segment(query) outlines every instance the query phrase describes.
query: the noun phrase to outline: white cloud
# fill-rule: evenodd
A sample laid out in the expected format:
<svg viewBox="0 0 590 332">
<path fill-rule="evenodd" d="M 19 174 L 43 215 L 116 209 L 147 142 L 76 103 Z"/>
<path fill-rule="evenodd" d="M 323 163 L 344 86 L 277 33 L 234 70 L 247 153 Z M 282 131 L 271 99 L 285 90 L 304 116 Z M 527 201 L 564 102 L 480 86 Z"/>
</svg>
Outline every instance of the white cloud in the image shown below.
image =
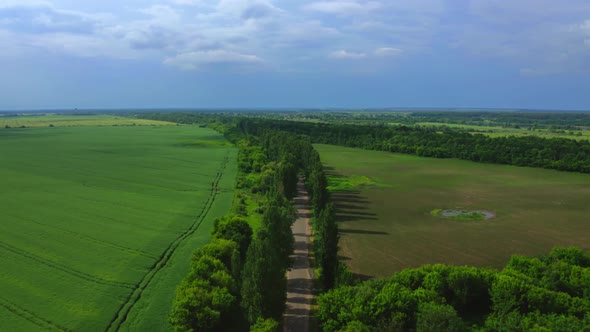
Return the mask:
<svg viewBox="0 0 590 332">
<path fill-rule="evenodd" d="M 51 3 L 47 1 L 41 0 L 2 0 L 0 3 L 0 8 L 27 7 L 52 7 Z"/>
<path fill-rule="evenodd" d="M 315 65 L 321 66 L 328 53 L 331 58 L 346 59 L 359 59 L 377 56 L 392 56 L 396 51 L 387 49 L 381 46 L 394 44 L 408 54 L 410 49 L 409 43 L 425 43 L 423 17 L 418 21 L 411 19 L 409 13 L 422 10 L 412 2 L 433 3 L 442 0 L 399 0 L 393 4 L 378 0 L 352 0 L 283 2 L 275 0 L 156 0 L 149 2 L 145 8 L 134 8 L 127 5 L 108 4 L 97 6 L 112 12 L 111 14 L 97 14 L 86 5 L 64 0 L 51 0 L 53 4 L 42 0 L 0 0 L 1 5 L 27 4 L 28 15 L 14 19 L 0 12 L 0 26 L 10 32 L 0 45 L 0 49 L 6 49 L 6 39 L 15 36 L 12 42 L 22 50 L 32 46 L 37 54 L 43 49 L 49 52 L 81 56 L 103 56 L 113 58 L 157 58 L 176 67 L 204 67 L 210 64 L 219 63 L 210 58 L 214 51 L 225 62 L 253 62 L 251 55 L 256 55 L 256 59 L 265 59 L 265 68 L 286 68 L 298 62 L 300 58 L 316 59 Z M 371 22 L 387 22 L 383 28 L 375 26 L 372 30 L 353 27 Z M 350 22 L 331 22 L 331 15 L 355 16 Z M 329 54 L 334 50 L 340 50 L 345 45 L 355 45 L 355 49 L 367 52 L 354 52 L 344 49 Z M 391 27 L 391 20 L 397 21 L 395 29 Z M 391 13 L 392 7 L 397 13 Z"/>
<path fill-rule="evenodd" d="M 321 66 L 325 58 L 368 60 L 383 57 L 406 57 L 444 45 L 452 45 L 470 55 L 514 63 L 526 72 L 545 66 L 559 69 L 572 68 L 590 58 L 588 52 L 590 36 L 590 3 L 586 0 L 570 0 L 567 6 L 551 0 L 467 0 L 460 4 L 450 0 L 302 0 L 298 1 L 258 0 L 154 0 L 147 2 L 143 9 L 108 1 L 111 5 L 96 6 L 110 10 L 111 14 L 96 14 L 93 6 L 68 0 L 0 0 L 0 28 L 6 31 L 0 43 L 0 49 L 25 50 L 33 47 L 37 55 L 44 47 L 47 51 L 84 56 L 94 54 L 111 57 L 155 57 L 177 67 L 201 67 L 221 62 L 254 63 L 252 56 L 273 68 L 288 67 L 303 58 L 315 59 L 314 65 Z M 210 57 L 216 52 L 222 61 L 213 61 Z M 374 61 L 375 65 L 388 65 L 389 61 Z M 17 6 L 20 17 L 14 15 L 11 8 Z"/>
<path fill-rule="evenodd" d="M 351 52 L 344 50 L 341 50 L 330 53 L 329 57 L 336 59 L 361 59 L 367 57 L 366 53 L 356 52 Z"/>
<path fill-rule="evenodd" d="M 124 43 L 108 39 L 101 36 L 85 35 L 81 35 L 65 33 L 53 33 L 44 35 L 35 35 L 27 36 L 23 42 L 28 46 L 46 50 L 53 53 L 61 53 L 83 57 L 100 57 L 109 58 L 132 59 L 140 57 L 141 53 L 131 51 Z"/>
<path fill-rule="evenodd" d="M 383 47 L 375 50 L 375 55 L 381 57 L 390 57 L 400 55 L 402 52 L 402 50 L 398 48 L 388 47 Z"/>
<path fill-rule="evenodd" d="M 177 5 L 194 5 L 201 4 L 204 2 L 201 0 L 169 0 L 170 3 Z"/>
<path fill-rule="evenodd" d="M 168 58 L 164 62 L 165 64 L 177 67 L 186 70 L 195 70 L 205 65 L 212 64 L 252 64 L 261 63 L 262 59 L 254 55 L 244 54 L 222 50 L 211 50 L 209 51 L 199 51 L 184 53 Z"/>
<path fill-rule="evenodd" d="M 177 10 L 166 5 L 155 5 L 138 11 L 142 13 L 151 17 L 159 22 L 177 22 L 181 20 L 181 16 Z"/>
<path fill-rule="evenodd" d="M 364 13 L 372 11 L 377 9 L 381 7 L 381 4 L 379 2 L 371 1 L 354 1 L 349 0 L 345 1 L 325 1 L 313 2 L 309 4 L 304 6 L 304 10 L 313 11 L 327 14 L 331 14 L 347 16 L 350 15 L 357 15 L 360 13 Z"/>
</svg>

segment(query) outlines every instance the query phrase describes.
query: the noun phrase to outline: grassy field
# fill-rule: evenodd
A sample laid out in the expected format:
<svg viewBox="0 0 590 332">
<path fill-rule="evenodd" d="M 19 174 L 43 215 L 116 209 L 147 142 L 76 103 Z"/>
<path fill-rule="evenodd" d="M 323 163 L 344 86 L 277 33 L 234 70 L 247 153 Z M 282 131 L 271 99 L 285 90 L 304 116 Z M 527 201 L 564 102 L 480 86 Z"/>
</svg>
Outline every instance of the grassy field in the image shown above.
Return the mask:
<svg viewBox="0 0 590 332">
<path fill-rule="evenodd" d="M 328 172 L 331 187 L 336 185 L 333 195 L 336 205 L 341 234 L 340 255 L 355 273 L 366 276 L 386 276 L 405 268 L 430 263 L 444 263 L 499 267 L 503 266 L 512 254 L 541 255 L 557 245 L 564 246 L 575 245 L 589 250 L 590 222 L 590 175 L 520 167 L 476 163 L 451 159 L 435 159 L 325 145 L 315 145 Z M 446 210 L 487 211 L 495 214 L 495 218 L 488 220 L 457 220 L 436 216 L 436 209 Z"/>
<path fill-rule="evenodd" d="M 415 125 L 423 127 L 446 127 L 463 131 L 473 134 L 480 134 L 492 137 L 523 136 L 536 136 L 544 138 L 561 138 L 577 140 L 586 140 L 590 139 L 590 128 L 584 127 L 580 127 L 574 130 L 552 131 L 553 130 L 539 128 L 534 130 L 529 130 L 525 128 L 514 128 L 498 126 L 483 126 L 447 123 L 433 122 L 419 122 Z M 398 126 L 405 125 L 401 123 L 390 122 L 389 125 Z"/>
<path fill-rule="evenodd" d="M 45 115 L 38 115 L 11 117 L 0 117 L 0 129 L 4 129 L 7 127 L 14 128 L 25 127 L 29 128 L 52 127 L 89 126 L 123 126 L 162 125 L 171 126 L 176 124 L 168 122 L 134 118 L 111 115 L 62 115 L 49 114 Z"/>
<path fill-rule="evenodd" d="M 213 219 L 226 213 L 231 205 L 236 171 L 236 150 L 213 130 L 189 126 L 159 127 L 79 127 L 24 129 L 0 129 L 0 176 L 2 183 L 0 196 L 0 331 L 70 330 L 81 331 L 168 331 L 167 318 L 176 287 L 188 272 L 190 255 L 195 248 L 208 242 Z"/>
<path fill-rule="evenodd" d="M 425 126 L 433 126 L 437 127 L 444 126 L 451 128 L 464 130 L 474 134 L 481 134 L 493 137 L 520 136 L 537 136 L 545 138 L 556 138 L 556 137 L 569 139 L 582 140 L 586 140 L 590 139 L 590 131 L 588 128 L 576 130 L 566 130 L 565 133 L 556 132 L 546 129 L 528 130 L 524 128 L 510 128 L 498 126 L 481 126 L 457 124 L 430 122 L 421 122 L 416 125 Z"/>
</svg>

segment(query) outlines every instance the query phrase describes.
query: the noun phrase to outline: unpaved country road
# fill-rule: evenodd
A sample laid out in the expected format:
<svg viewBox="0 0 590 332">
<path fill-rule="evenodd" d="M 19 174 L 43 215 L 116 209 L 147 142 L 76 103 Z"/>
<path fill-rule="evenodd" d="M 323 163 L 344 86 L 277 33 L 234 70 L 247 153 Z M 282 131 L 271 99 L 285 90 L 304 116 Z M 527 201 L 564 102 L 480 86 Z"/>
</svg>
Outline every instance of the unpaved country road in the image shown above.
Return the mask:
<svg viewBox="0 0 590 332">
<path fill-rule="evenodd" d="M 294 261 L 292 269 L 287 272 L 287 295 L 286 308 L 283 318 L 284 332 L 308 332 L 312 300 L 313 298 L 313 280 L 312 271 L 310 267 L 308 246 L 310 242 L 311 229 L 309 215 L 310 213 L 308 205 L 308 194 L 304 187 L 302 179 L 299 180 L 298 187 L 298 196 L 293 200 L 298 212 L 298 216 L 292 227 L 294 238 Z"/>
</svg>

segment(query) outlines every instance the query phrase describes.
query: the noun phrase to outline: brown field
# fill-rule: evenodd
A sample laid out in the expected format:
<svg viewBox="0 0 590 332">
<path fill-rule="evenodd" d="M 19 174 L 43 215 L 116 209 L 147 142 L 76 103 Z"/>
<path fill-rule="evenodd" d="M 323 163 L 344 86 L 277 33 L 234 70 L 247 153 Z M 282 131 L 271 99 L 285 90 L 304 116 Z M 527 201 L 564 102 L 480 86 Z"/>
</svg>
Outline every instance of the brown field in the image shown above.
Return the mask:
<svg viewBox="0 0 590 332">
<path fill-rule="evenodd" d="M 325 145 L 316 145 L 329 176 L 338 215 L 341 236 L 340 245 L 340 257 L 357 274 L 369 277 L 387 276 L 402 269 L 432 263 L 502 267 L 512 254 L 540 255 L 548 252 L 552 247 L 573 245 L 590 250 L 590 175 L 510 166 L 483 164 L 452 159 L 435 159 Z M 496 212 L 496 218 L 489 220 L 455 220 L 437 217 L 430 213 L 437 209 L 485 210 Z"/>
</svg>

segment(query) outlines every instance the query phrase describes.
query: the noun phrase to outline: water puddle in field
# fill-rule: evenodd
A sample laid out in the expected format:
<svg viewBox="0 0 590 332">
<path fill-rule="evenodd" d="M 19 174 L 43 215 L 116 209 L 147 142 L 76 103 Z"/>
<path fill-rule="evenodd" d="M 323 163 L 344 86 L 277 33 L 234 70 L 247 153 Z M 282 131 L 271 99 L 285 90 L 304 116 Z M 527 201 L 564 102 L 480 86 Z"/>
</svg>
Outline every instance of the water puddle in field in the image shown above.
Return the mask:
<svg viewBox="0 0 590 332">
<path fill-rule="evenodd" d="M 440 209 L 436 209 L 431 212 L 431 215 L 446 218 L 457 220 L 471 220 L 475 221 L 480 220 L 488 220 L 492 219 L 496 217 L 496 213 L 492 211 L 484 210 L 458 210 L 448 209 L 444 210 Z"/>
</svg>

